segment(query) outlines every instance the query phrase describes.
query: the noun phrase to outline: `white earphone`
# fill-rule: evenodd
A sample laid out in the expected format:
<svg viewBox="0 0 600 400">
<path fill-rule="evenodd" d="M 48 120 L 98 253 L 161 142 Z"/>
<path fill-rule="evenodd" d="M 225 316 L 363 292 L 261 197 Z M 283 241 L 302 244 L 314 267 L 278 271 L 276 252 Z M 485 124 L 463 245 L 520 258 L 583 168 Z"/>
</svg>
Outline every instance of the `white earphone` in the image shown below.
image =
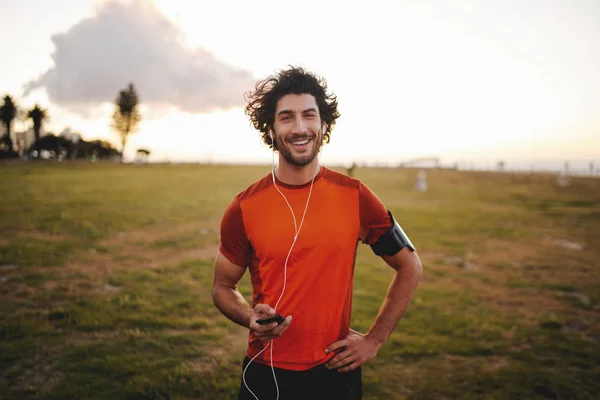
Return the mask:
<svg viewBox="0 0 600 400">
<path fill-rule="evenodd" d="M 297 240 L 304 222 L 313 190 L 314 181 L 320 168 L 320 151 L 317 157 L 317 166 L 312 178 L 309 192 L 302 217 L 302 219 L 298 225 L 295 214 L 288 200 L 276 184 L 275 173 L 275 148 L 273 148 L 273 152 L 272 169 L 271 173 L 274 187 L 279 193 L 287 205 L 292 215 L 294 226 L 294 235 L 293 240 L 288 252 L 284 265 L 284 278 L 282 291 L 274 307 L 275 311 L 276 310 L 285 292 L 287 281 L 287 268 L 289 259 Z M 245 376 L 246 375 L 246 371 L 252 362 L 266 350 L 270 347 L 270 364 L 276 389 L 276 400 L 279 400 L 280 393 L 273 363 L 273 355 L 274 341 L 269 341 L 265 347 L 250 360 L 244 369 L 242 375 L 243 382 L 246 388 L 256 400 L 260 400 L 247 384 Z M 272 130 L 269 130 L 269 135 L 274 143 L 274 136 Z"/>
</svg>

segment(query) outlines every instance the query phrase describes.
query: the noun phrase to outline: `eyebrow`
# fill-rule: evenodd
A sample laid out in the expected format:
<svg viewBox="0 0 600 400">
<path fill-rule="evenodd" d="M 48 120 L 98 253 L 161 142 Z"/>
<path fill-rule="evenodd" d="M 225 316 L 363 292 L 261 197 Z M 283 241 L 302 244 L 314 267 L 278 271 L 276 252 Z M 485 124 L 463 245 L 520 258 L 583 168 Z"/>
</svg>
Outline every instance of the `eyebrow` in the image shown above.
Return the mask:
<svg viewBox="0 0 600 400">
<path fill-rule="evenodd" d="M 283 114 L 289 115 L 293 114 L 293 111 L 288 109 L 284 110 L 282 110 L 277 113 L 277 116 L 279 116 Z M 302 114 L 310 112 L 316 112 L 317 110 L 313 107 L 314 108 L 309 108 L 302 111 Z"/>
</svg>

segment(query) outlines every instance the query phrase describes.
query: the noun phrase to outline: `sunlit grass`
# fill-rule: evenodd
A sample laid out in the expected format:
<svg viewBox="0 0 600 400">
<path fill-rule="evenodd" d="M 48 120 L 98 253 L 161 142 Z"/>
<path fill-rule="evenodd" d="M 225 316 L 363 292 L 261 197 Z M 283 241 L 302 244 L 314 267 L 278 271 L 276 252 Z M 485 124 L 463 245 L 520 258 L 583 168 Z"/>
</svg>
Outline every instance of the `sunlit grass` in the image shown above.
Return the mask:
<svg viewBox="0 0 600 400">
<path fill-rule="evenodd" d="M 218 243 L 219 222 L 225 207 L 236 193 L 268 172 L 268 167 L 197 165 L 35 164 L 3 165 L 0 206 L 0 399 L 233 399 L 239 387 L 246 331 L 221 315 L 211 301 L 212 262 Z M 600 180 L 576 178 L 568 188 L 557 187 L 553 176 L 445 171 L 428 171 L 429 192 L 414 191 L 416 170 L 358 169 L 355 175 L 369 185 L 393 213 L 418 248 L 426 273 L 404 318 L 376 358 L 364 366 L 364 399 L 432 399 L 593 398 L 600 390 L 596 365 L 600 364 L 600 272 Z M 394 272 L 362 244 L 357 255 L 352 327 L 366 332 L 375 316 Z M 240 286 L 247 299 L 251 293 L 247 275 Z"/>
</svg>

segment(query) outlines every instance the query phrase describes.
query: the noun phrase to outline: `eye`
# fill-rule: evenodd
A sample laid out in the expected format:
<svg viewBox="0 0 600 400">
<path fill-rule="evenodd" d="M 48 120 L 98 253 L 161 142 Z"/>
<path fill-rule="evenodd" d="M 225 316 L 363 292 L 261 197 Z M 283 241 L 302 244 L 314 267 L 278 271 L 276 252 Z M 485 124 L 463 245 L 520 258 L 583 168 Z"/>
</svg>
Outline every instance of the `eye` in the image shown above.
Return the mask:
<svg viewBox="0 0 600 400">
<path fill-rule="evenodd" d="M 286 121 L 290 120 L 290 117 L 288 116 L 284 116 L 280 118 L 280 121 Z"/>
</svg>

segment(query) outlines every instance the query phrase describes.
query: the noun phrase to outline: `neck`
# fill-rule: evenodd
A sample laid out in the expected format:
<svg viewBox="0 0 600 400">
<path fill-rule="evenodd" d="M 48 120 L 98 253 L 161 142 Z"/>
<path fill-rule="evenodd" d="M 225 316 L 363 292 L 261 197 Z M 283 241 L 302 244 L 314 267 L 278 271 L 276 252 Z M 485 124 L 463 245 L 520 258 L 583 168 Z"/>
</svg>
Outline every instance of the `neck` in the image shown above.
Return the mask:
<svg viewBox="0 0 600 400">
<path fill-rule="evenodd" d="M 318 172 L 320 167 L 318 161 L 318 156 L 311 163 L 304 166 L 297 166 L 289 164 L 280 155 L 279 165 L 275 170 L 276 177 L 283 183 L 291 185 L 301 185 L 310 182 Z"/>
</svg>

